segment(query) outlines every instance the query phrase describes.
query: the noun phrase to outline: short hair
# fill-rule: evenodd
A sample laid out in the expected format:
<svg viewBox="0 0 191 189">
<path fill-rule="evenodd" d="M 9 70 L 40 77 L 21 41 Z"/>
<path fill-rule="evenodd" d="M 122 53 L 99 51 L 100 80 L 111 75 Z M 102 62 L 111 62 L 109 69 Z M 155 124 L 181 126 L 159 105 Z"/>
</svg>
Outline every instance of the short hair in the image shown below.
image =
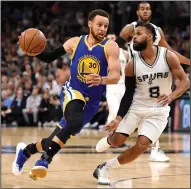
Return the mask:
<svg viewBox="0 0 191 189">
<path fill-rule="evenodd" d="M 109 19 L 109 14 L 105 11 L 101 9 L 95 9 L 97 10 L 93 10 L 90 14 L 89 13 L 88 20 L 92 21 L 97 15 L 105 17 Z"/>
<path fill-rule="evenodd" d="M 156 39 L 156 33 L 155 29 L 152 24 L 143 22 L 144 21 L 137 21 L 137 23 L 136 27 L 140 27 L 138 26 L 144 27 L 152 33 L 153 37 L 153 43 Z"/>
<path fill-rule="evenodd" d="M 147 1 L 140 1 L 142 2 L 138 3 L 137 10 L 139 10 L 141 4 L 149 4 L 151 9 L 151 3 Z"/>
</svg>

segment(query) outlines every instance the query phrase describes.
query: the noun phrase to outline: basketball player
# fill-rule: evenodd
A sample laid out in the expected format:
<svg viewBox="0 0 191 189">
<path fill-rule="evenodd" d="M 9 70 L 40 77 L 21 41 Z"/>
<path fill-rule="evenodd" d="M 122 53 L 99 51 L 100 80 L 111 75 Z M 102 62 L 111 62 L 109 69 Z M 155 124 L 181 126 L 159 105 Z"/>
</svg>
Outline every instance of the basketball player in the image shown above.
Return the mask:
<svg viewBox="0 0 191 189">
<path fill-rule="evenodd" d="M 137 24 L 136 20 L 135 22 L 132 23 L 125 26 L 120 33 L 120 36 L 118 36 L 116 42 L 118 43 L 119 47 L 124 47 L 124 45 L 127 41 L 129 43 L 128 45 L 128 49 L 130 53 L 130 60 L 132 57 L 134 52 L 133 47 L 132 37 L 134 32 L 135 27 Z M 156 33 L 156 37 L 154 43 L 154 45 L 158 45 L 166 48 L 174 52 L 178 57 L 181 63 L 184 64 L 190 65 L 190 60 L 172 49 L 168 44 L 165 39 L 164 33 L 163 32 L 161 28 L 151 23 L 152 25 L 155 29 Z M 138 21 L 142 21 L 146 23 L 150 23 L 152 11 L 151 12 L 151 7 L 149 2 L 142 2 L 140 3 L 139 3 L 137 11 Z M 170 157 L 169 159 L 160 148 L 159 141 L 158 139 L 151 149 L 151 153 L 149 157 L 149 161 L 162 162 L 168 162 L 170 161 Z M 102 139 L 104 140 L 108 139 L 106 137 Z"/>
<path fill-rule="evenodd" d="M 121 48 L 120 49 L 119 57 L 121 69 L 120 75 L 120 79 L 118 83 L 119 84 L 111 85 L 107 85 L 106 88 L 106 97 L 109 110 L 109 114 L 108 116 L 107 123 L 108 123 L 114 119 L 116 118 L 117 112 L 119 108 L 120 102 L 124 94 L 125 90 L 125 83 L 124 85 L 125 77 L 125 72 L 124 74 L 125 67 L 129 59 L 128 51 L 125 50 Z M 114 41 L 116 40 L 116 35 L 111 33 L 107 35 L 107 38 Z"/>
<path fill-rule="evenodd" d="M 89 35 L 84 35 L 80 37 L 74 37 L 65 42 L 62 46 L 52 52 L 44 52 L 36 57 L 45 62 L 50 62 L 55 60 L 66 53 L 72 53 L 71 62 L 71 74 L 70 79 L 64 86 L 60 96 L 60 101 L 64 116 L 61 120 L 58 125 L 61 129 L 57 129 L 52 133 L 50 137 L 43 139 L 39 142 L 30 144 L 26 146 L 24 143 L 18 143 L 16 151 L 16 157 L 12 167 L 12 172 L 16 175 L 20 175 L 22 171 L 24 163 L 29 159 L 32 154 L 34 154 L 43 149 L 45 151 L 41 157 L 36 163 L 29 174 L 29 176 L 35 180 L 39 178 L 44 178 L 46 175 L 48 167 L 54 156 L 65 144 L 70 137 L 79 133 L 85 124 L 91 120 L 99 109 L 99 103 L 106 90 L 106 84 L 117 84 L 120 78 L 119 47 L 115 42 L 105 38 L 109 24 L 109 14 L 103 10 L 98 9 L 91 12 L 88 19 L 88 26 L 90 30 Z M 61 68 L 59 73 L 57 75 L 57 81 L 61 76 Z"/>
<path fill-rule="evenodd" d="M 98 179 L 98 184 L 109 184 L 108 171 L 112 168 L 121 166 L 134 160 L 147 150 L 148 147 L 158 139 L 166 126 L 170 108 L 168 105 L 175 99 L 183 94 L 190 86 L 189 80 L 187 76 L 180 65 L 180 62 L 175 53 L 163 47 L 153 45 L 156 33 L 152 24 L 146 24 L 142 22 L 136 25 L 133 40 L 133 47 L 135 51 L 133 59 L 127 65 L 125 69 L 125 82 L 126 90 L 120 104 L 116 119 L 112 121 L 105 128 L 110 132 L 114 131 L 114 133 L 108 137 L 108 142 L 113 146 L 119 146 L 124 143 L 129 135 L 138 127 L 138 135 L 136 143 L 134 146 L 126 150 L 120 155 L 98 166 L 94 172 L 93 176 Z M 180 80 L 175 91 L 171 92 L 172 76 Z"/>
</svg>

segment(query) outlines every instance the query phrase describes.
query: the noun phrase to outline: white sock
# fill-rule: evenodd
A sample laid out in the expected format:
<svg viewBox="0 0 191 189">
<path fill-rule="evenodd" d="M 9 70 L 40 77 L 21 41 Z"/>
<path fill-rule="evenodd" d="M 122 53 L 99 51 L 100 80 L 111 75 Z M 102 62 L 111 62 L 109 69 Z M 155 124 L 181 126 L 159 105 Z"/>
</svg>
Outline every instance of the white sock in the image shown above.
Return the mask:
<svg viewBox="0 0 191 189">
<path fill-rule="evenodd" d="M 159 148 L 160 148 L 159 140 L 158 139 L 155 143 L 154 147 Z"/>
<path fill-rule="evenodd" d="M 105 166 L 107 169 L 111 168 L 115 168 L 121 166 L 121 165 L 118 160 L 117 157 L 114 158 L 107 161 Z"/>
</svg>

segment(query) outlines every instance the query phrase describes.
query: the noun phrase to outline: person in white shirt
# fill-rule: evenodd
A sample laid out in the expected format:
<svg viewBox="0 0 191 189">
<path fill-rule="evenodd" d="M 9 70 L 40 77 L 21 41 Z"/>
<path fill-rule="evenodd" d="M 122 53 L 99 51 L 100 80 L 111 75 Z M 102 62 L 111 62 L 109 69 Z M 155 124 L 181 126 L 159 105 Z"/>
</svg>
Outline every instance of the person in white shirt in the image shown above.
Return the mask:
<svg viewBox="0 0 191 189">
<path fill-rule="evenodd" d="M 124 74 L 125 67 L 128 62 L 129 58 L 129 54 L 128 51 L 121 48 L 120 47 L 120 52 L 119 56 L 121 69 L 120 74 L 120 79 L 118 83 L 118 84 L 107 85 L 106 88 L 106 97 L 109 110 L 109 114 L 107 119 L 107 123 L 108 123 L 114 119 L 116 118 L 117 112 L 119 108 L 120 102 L 124 94 L 125 90 L 125 72 Z M 114 41 L 116 40 L 116 35 L 111 33 L 107 35 L 107 38 Z"/>
<path fill-rule="evenodd" d="M 30 124 L 30 122 L 28 114 L 33 114 L 33 120 L 34 124 L 37 124 L 38 118 L 38 113 L 39 111 L 38 107 L 40 106 L 41 100 L 41 96 L 39 94 L 39 89 L 35 87 L 34 87 L 32 91 L 32 93 L 27 99 L 26 104 L 26 108 L 22 110 L 23 115 L 26 123 L 29 124 Z"/>
</svg>

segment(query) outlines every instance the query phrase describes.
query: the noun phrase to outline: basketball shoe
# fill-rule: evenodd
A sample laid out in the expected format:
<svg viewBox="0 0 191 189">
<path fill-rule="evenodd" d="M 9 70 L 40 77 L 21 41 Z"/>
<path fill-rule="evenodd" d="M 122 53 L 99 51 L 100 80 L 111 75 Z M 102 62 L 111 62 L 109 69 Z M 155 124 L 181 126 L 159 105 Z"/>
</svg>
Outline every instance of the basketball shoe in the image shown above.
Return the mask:
<svg viewBox="0 0 191 189">
<path fill-rule="evenodd" d="M 15 176 L 19 176 L 22 173 L 25 162 L 29 159 L 23 152 L 24 152 L 24 148 L 26 147 L 26 144 L 22 142 L 20 144 L 19 142 L 16 148 L 16 155 L 15 159 L 12 164 L 12 172 Z"/>
<path fill-rule="evenodd" d="M 110 146 L 112 146 L 108 143 L 107 138 L 109 137 L 105 137 L 103 138 L 97 143 L 96 147 L 96 151 L 98 152 L 102 152 L 108 149 L 109 149 Z"/>
<path fill-rule="evenodd" d="M 44 178 L 46 176 L 48 168 L 48 161 L 45 159 L 41 158 L 41 159 L 37 161 L 35 165 L 30 172 L 29 175 L 33 180 L 37 180 L 39 178 Z"/>
<path fill-rule="evenodd" d="M 106 161 L 105 163 L 98 165 L 93 174 L 93 176 L 97 179 L 98 179 L 97 183 L 103 185 L 107 185 L 111 182 L 110 181 L 108 177 L 109 173 L 108 174 L 108 170 L 105 165 L 106 165 Z"/>
<path fill-rule="evenodd" d="M 156 162 L 169 162 L 170 161 L 170 157 L 169 159 L 165 154 L 160 148 L 156 147 L 152 147 L 150 156 L 149 157 L 149 161 Z"/>
</svg>

